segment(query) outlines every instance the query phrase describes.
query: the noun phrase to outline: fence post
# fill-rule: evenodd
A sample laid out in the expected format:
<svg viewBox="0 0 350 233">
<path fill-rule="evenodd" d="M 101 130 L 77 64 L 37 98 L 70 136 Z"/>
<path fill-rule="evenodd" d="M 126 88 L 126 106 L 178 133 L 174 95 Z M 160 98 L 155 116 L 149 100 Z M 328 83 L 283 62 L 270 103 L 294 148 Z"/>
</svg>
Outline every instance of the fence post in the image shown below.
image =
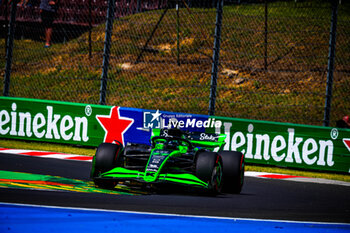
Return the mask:
<svg viewBox="0 0 350 233">
<path fill-rule="evenodd" d="M 93 57 L 92 56 L 92 0 L 89 0 L 89 32 L 88 36 L 89 50 L 89 58 Z"/>
<path fill-rule="evenodd" d="M 324 121 L 323 125 L 325 126 L 329 126 L 330 121 L 331 103 L 332 94 L 333 82 L 334 64 L 335 58 L 336 36 L 337 19 L 338 7 L 338 1 L 336 0 L 332 0 L 332 7 L 331 26 L 330 31 L 329 52 L 328 61 L 327 74 L 327 78 L 326 97 L 325 104 Z"/>
<path fill-rule="evenodd" d="M 267 71 L 267 66 L 268 66 L 267 62 L 268 50 L 267 48 L 268 44 L 268 0 L 265 0 L 265 7 L 264 11 L 265 15 L 264 26 L 265 26 L 264 33 L 264 71 Z"/>
<path fill-rule="evenodd" d="M 179 0 L 177 0 L 176 3 L 176 11 L 177 15 L 176 20 L 177 18 L 176 22 L 177 21 L 176 25 L 177 29 L 177 63 L 179 67 L 180 65 L 180 24 L 179 7 Z"/>
<path fill-rule="evenodd" d="M 4 3 L 2 4 L 5 4 L 5 11 L 4 15 L 5 21 L 5 34 L 6 32 L 5 39 L 5 55 L 7 51 L 8 32 L 8 28 L 9 30 L 8 23 L 9 25 L 8 16 L 8 0 L 6 0 L 2 2 Z"/>
<path fill-rule="evenodd" d="M 115 0 L 109 0 L 108 3 L 107 15 L 105 33 L 104 49 L 103 56 L 103 65 L 101 79 L 100 95 L 100 99 L 99 103 L 102 105 L 106 105 L 106 94 L 107 84 L 108 72 L 110 53 L 111 41 L 111 37 L 113 25 L 114 14 L 115 4 Z"/>
<path fill-rule="evenodd" d="M 214 115 L 215 113 L 215 106 L 216 96 L 217 84 L 218 70 L 219 60 L 220 46 L 221 32 L 222 20 L 223 8 L 224 0 L 218 0 L 217 4 L 216 17 L 215 34 L 214 38 L 213 59 L 212 63 L 211 82 L 209 106 L 209 115 Z"/>
<path fill-rule="evenodd" d="M 13 0 L 11 3 L 11 11 L 10 20 L 9 24 L 10 24 L 8 32 L 6 48 L 6 64 L 5 68 L 4 85 L 3 95 L 5 96 L 9 96 L 10 82 L 11 68 L 12 64 L 13 50 L 13 44 L 15 28 L 16 13 L 17 7 L 17 3 L 18 1 Z"/>
<path fill-rule="evenodd" d="M 136 13 L 140 13 L 141 11 L 141 0 L 137 0 Z"/>
</svg>

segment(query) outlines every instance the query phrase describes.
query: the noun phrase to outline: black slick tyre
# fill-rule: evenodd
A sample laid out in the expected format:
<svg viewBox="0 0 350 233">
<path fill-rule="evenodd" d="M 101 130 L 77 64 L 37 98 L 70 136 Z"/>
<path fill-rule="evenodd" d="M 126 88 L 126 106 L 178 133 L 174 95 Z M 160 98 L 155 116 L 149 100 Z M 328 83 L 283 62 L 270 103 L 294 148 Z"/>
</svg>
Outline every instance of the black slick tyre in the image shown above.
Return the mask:
<svg viewBox="0 0 350 233">
<path fill-rule="evenodd" d="M 222 191 L 226 193 L 232 193 L 239 194 L 241 191 L 243 186 L 244 180 L 244 156 L 241 152 L 233 151 L 224 151 L 220 153 L 223 163 L 223 187 Z"/>
<path fill-rule="evenodd" d="M 203 181 L 208 183 L 209 185 L 209 189 L 213 194 L 217 194 L 221 192 L 222 186 L 223 169 L 221 156 L 219 154 L 212 152 L 201 152 L 197 155 L 196 164 L 196 176 Z"/>
<path fill-rule="evenodd" d="M 111 179 L 106 179 L 98 178 L 101 174 L 121 165 L 121 154 L 122 146 L 117 144 L 107 143 L 103 143 L 101 144 L 100 144 L 96 151 L 96 153 L 93 159 L 93 161 L 91 173 L 91 177 L 93 178 L 95 185 L 101 188 L 113 188 L 116 186 L 117 182 Z"/>
</svg>

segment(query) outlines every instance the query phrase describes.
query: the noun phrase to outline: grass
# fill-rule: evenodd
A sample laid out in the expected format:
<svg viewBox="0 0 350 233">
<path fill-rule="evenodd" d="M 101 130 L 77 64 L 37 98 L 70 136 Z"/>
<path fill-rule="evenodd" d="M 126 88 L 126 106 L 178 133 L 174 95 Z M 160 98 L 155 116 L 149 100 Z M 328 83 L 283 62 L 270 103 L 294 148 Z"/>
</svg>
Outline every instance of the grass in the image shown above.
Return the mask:
<svg viewBox="0 0 350 233">
<path fill-rule="evenodd" d="M 218 82 L 216 115 L 316 125 L 322 125 L 325 91 L 331 6 L 323 1 L 310 2 L 281 2 L 269 3 L 267 58 L 268 72 L 264 72 L 264 4 L 252 4 L 230 5 L 224 7 L 219 76 Z M 183 8 L 180 12 L 180 66 L 177 65 L 176 12 L 173 8 L 167 12 L 138 63 L 137 58 L 155 26 L 163 10 L 145 12 L 116 19 L 113 26 L 111 53 L 107 90 L 107 104 L 152 109 L 202 114 L 207 114 L 208 109 L 211 72 L 211 62 L 215 21 L 215 9 L 193 8 L 190 12 Z M 56 43 L 49 49 L 43 49 L 43 42 L 24 39 L 15 41 L 13 70 L 11 76 L 10 95 L 13 96 L 87 103 L 98 103 L 104 40 L 104 25 L 100 25 L 92 30 L 92 56 L 88 56 L 88 32 L 66 43 Z M 348 36 L 350 28 L 346 26 L 350 19 L 349 4 L 340 4 L 337 38 L 336 69 L 333 92 L 331 120 L 333 125 L 340 116 L 346 115 L 350 107 L 347 94 L 350 87 L 349 61 L 350 49 Z M 223 69 L 237 70 L 237 77 L 233 77 L 223 74 Z M 0 44 L 0 56 L 4 51 L 4 40 Z M 245 80 L 239 84 L 234 81 L 239 77 Z M 124 63 L 129 63 L 131 68 L 122 68 Z M 4 67 L 4 60 L 0 60 L 0 65 Z"/>
<path fill-rule="evenodd" d="M 264 4 L 251 4 L 229 5 L 224 7 L 216 112 L 217 115 L 224 116 L 308 124 L 322 124 L 323 115 L 331 8 L 327 2 L 316 0 L 312 3 L 295 1 L 269 3 L 268 34 L 268 71 L 264 72 Z M 139 63 L 134 62 L 164 10 L 150 11 L 116 19 L 113 26 L 111 54 L 108 81 L 107 104 L 112 105 L 203 114 L 207 114 L 211 73 L 211 62 L 215 21 L 215 9 L 206 9 L 194 8 L 189 12 L 185 9 L 180 9 L 180 66 L 177 65 L 176 22 L 176 10 L 170 9 L 156 31 Z M 92 57 L 88 56 L 88 32 L 66 43 L 56 43 L 49 49 L 43 49 L 43 42 L 27 39 L 16 40 L 11 77 L 10 94 L 12 96 L 86 103 L 98 103 L 100 84 L 105 25 L 100 25 L 92 30 Z M 336 55 L 336 70 L 333 90 L 331 124 L 344 115 L 349 114 L 350 106 L 349 91 L 350 93 L 350 45 L 349 38 L 350 4 L 344 2 L 339 7 Z M 0 140 L 0 146 L 5 147 L 25 149 L 34 149 L 86 155 L 93 155 L 96 149 L 67 146 L 56 144 Z M 345 175 L 311 172 L 248 165 L 247 170 L 263 171 L 350 181 L 349 175 Z M 222 73 L 225 68 L 237 71 L 237 76 L 232 77 Z M 4 40 L 0 40 L 0 56 L 5 57 Z M 0 59 L 0 66 L 5 68 L 5 59 Z M 131 63 L 130 68 L 121 68 L 124 63 Z M 241 84 L 234 83 L 238 77 L 244 80 Z M 0 69 L 0 74 L 4 77 L 4 70 Z"/>
<path fill-rule="evenodd" d="M 96 148 L 90 147 L 91 148 L 72 146 L 59 144 L 31 142 L 27 141 L 12 140 L 0 139 L 0 147 L 4 148 L 36 150 L 48 151 L 73 154 L 93 156 L 95 154 Z M 298 176 L 303 176 L 308 177 L 319 178 L 344 181 L 350 182 L 350 175 L 346 174 L 338 174 L 322 172 L 303 171 L 299 170 L 290 169 L 274 167 L 262 166 L 251 165 L 247 164 L 246 167 L 246 171 L 253 171 L 275 173 L 286 174 Z"/>
</svg>

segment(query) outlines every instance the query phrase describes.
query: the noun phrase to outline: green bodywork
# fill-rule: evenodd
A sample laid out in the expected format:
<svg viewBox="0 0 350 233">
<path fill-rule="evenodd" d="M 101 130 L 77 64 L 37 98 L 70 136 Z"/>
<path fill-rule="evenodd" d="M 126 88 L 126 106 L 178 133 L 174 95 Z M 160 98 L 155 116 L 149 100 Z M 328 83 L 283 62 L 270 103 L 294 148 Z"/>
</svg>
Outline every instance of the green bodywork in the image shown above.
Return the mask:
<svg viewBox="0 0 350 233">
<path fill-rule="evenodd" d="M 171 182 L 178 183 L 186 185 L 191 185 L 208 188 L 208 184 L 198 178 L 194 175 L 190 174 L 161 174 L 160 171 L 156 172 L 143 172 L 127 169 L 121 167 L 117 167 L 107 172 L 102 174 L 102 178 L 103 177 L 115 178 L 123 180 L 134 180 L 142 182 L 152 183 L 159 182 Z"/>
<path fill-rule="evenodd" d="M 179 173 L 173 174 L 167 173 L 163 173 L 162 169 L 169 159 L 173 157 L 180 157 L 189 151 L 190 147 L 192 147 L 192 152 L 195 153 L 200 149 L 204 149 L 212 151 L 221 151 L 225 144 L 226 134 L 220 134 L 213 140 L 188 140 L 191 144 L 182 143 L 172 150 L 164 149 L 166 140 L 161 138 L 155 139 L 153 145 L 145 170 L 143 171 L 128 169 L 121 167 L 112 168 L 111 170 L 101 174 L 99 178 L 107 178 L 121 180 L 133 180 L 145 183 L 159 183 L 164 182 L 181 184 L 204 188 L 209 188 L 208 182 L 201 180 L 193 174 L 187 173 Z M 161 132 L 159 129 L 153 129 L 151 140 L 155 137 L 159 137 Z M 153 169 L 154 158 L 160 161 L 158 165 Z"/>
</svg>

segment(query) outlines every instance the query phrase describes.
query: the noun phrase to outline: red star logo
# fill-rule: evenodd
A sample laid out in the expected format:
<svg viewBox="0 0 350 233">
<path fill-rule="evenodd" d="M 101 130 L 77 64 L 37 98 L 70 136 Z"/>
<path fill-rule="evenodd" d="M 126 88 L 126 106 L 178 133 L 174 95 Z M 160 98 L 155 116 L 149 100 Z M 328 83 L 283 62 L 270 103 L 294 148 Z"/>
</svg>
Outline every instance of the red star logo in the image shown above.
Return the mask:
<svg viewBox="0 0 350 233">
<path fill-rule="evenodd" d="M 115 140 L 119 141 L 120 142 L 124 145 L 124 134 L 133 123 L 134 119 L 131 118 L 121 117 L 119 111 L 119 107 L 112 107 L 111 112 L 110 110 L 110 115 L 96 115 L 96 117 L 99 122 L 103 128 L 105 132 L 104 142 L 111 143 Z"/>
<path fill-rule="evenodd" d="M 350 139 L 348 139 L 344 138 L 343 141 L 343 142 L 349 151 L 350 151 Z"/>
</svg>

